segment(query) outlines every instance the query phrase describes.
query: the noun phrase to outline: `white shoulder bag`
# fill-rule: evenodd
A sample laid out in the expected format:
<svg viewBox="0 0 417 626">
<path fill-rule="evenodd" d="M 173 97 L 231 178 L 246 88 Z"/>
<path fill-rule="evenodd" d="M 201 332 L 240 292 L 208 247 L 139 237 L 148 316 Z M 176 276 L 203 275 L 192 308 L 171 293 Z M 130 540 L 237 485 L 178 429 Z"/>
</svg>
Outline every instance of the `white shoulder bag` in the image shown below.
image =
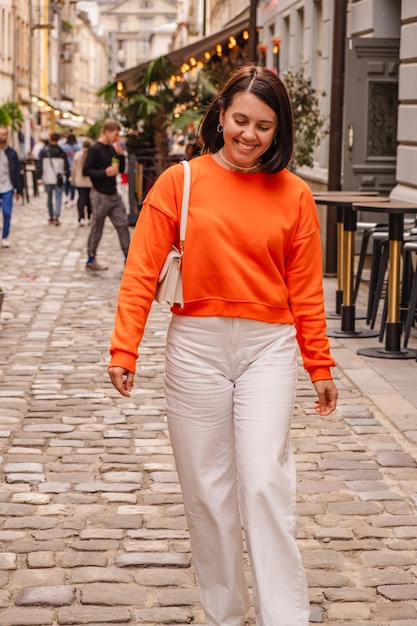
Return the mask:
<svg viewBox="0 0 417 626">
<path fill-rule="evenodd" d="M 160 273 L 154 298 L 155 301 L 161 304 L 166 303 L 170 305 L 178 304 L 182 307 L 184 304 L 182 280 L 182 258 L 184 249 L 184 245 L 190 192 L 190 185 L 191 181 L 190 168 L 188 161 L 181 161 L 184 168 L 184 182 L 182 203 L 180 221 L 180 251 L 173 245 L 167 256 Z"/>
</svg>

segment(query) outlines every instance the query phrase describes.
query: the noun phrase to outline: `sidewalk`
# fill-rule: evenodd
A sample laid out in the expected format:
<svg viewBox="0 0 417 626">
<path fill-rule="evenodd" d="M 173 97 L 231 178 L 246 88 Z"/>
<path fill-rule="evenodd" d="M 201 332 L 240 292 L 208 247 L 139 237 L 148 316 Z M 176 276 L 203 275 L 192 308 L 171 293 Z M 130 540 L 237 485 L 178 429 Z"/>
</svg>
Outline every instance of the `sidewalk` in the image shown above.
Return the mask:
<svg viewBox="0 0 417 626">
<path fill-rule="evenodd" d="M 124 399 L 113 390 L 106 373 L 109 342 L 123 262 L 114 229 L 108 222 L 97 258 L 111 267 L 99 273 L 85 272 L 87 229 L 78 227 L 76 207 L 62 207 L 62 226 L 49 225 L 44 193 L 38 198 L 13 209 L 10 249 L 0 249 L 0 283 L 7 292 L 0 317 L 0 450 L 3 479 L 0 491 L 0 626 L 126 625 L 205 624 L 194 581 L 180 491 L 165 423 L 162 386 L 165 335 L 170 312 L 154 304 L 142 345 L 135 391 L 131 399 Z M 299 542 L 307 570 L 312 605 L 310 622 L 330 626 L 417 626 L 417 362 L 364 358 L 355 353 L 359 347 L 378 345 L 377 339 L 342 339 L 331 339 L 340 396 L 338 412 L 322 419 L 313 410 L 314 392 L 301 367 L 293 434 L 298 470 Z M 334 305 L 335 279 L 324 279 L 329 312 Z M 417 349 L 417 332 L 414 328 L 409 347 Z M 365 288 L 360 294 L 358 309 L 365 303 Z M 338 320 L 329 320 L 329 327 L 339 328 Z M 252 611 L 246 623 L 255 624 Z M 279 615 L 275 626 L 283 626 Z"/>
</svg>

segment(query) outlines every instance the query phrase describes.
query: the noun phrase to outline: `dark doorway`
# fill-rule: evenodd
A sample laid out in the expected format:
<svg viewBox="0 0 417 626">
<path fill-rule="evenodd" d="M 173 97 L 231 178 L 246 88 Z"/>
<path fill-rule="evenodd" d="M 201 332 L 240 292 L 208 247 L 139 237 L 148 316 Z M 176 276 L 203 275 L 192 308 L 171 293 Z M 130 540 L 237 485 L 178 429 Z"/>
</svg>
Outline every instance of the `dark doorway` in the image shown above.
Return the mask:
<svg viewBox="0 0 417 626">
<path fill-rule="evenodd" d="M 397 136 L 398 96 L 399 39 L 349 38 L 347 42 L 345 84 L 345 105 L 343 163 L 343 190 L 377 191 L 387 196 L 395 185 Z"/>
</svg>

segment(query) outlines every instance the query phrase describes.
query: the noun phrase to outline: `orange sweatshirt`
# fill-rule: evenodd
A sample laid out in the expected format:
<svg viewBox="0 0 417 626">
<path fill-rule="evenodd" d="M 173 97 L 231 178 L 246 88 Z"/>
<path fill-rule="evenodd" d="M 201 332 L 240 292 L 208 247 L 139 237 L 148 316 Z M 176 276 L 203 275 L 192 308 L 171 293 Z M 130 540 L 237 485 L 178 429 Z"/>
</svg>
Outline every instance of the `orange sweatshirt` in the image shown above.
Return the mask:
<svg viewBox="0 0 417 626">
<path fill-rule="evenodd" d="M 318 217 L 313 197 L 306 183 L 287 170 L 273 175 L 262 173 L 245 174 L 229 171 L 217 164 L 210 154 L 191 159 L 191 191 L 182 269 L 185 307 L 173 306 L 172 311 L 175 315 L 239 317 L 274 323 L 295 324 L 304 366 L 313 381 L 331 378 L 330 369 L 335 364 L 330 354 L 327 336 L 322 285 L 322 259 Z M 147 195 L 133 235 L 121 284 L 111 346 L 111 366 L 119 366 L 134 372 L 140 343 L 153 298 L 159 273 L 172 243 L 179 245 L 179 220 L 183 183 L 183 167 L 179 163 L 164 171 Z"/>
</svg>

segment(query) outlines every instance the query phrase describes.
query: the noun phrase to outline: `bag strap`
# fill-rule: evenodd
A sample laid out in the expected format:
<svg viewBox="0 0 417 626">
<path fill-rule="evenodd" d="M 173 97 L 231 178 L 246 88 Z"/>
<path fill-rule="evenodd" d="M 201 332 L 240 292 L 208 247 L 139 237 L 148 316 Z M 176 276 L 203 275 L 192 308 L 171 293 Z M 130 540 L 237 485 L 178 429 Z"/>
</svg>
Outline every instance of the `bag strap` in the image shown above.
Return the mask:
<svg viewBox="0 0 417 626">
<path fill-rule="evenodd" d="M 53 163 L 50 151 L 48 148 L 48 156 L 50 161 L 51 167 L 54 173 L 56 174 L 56 173 Z"/>
<path fill-rule="evenodd" d="M 184 182 L 182 202 L 181 212 L 180 229 L 180 251 L 183 255 L 184 247 L 185 237 L 189 203 L 191 180 L 191 175 L 189 162 L 185 160 L 181 161 L 184 169 Z"/>
</svg>

